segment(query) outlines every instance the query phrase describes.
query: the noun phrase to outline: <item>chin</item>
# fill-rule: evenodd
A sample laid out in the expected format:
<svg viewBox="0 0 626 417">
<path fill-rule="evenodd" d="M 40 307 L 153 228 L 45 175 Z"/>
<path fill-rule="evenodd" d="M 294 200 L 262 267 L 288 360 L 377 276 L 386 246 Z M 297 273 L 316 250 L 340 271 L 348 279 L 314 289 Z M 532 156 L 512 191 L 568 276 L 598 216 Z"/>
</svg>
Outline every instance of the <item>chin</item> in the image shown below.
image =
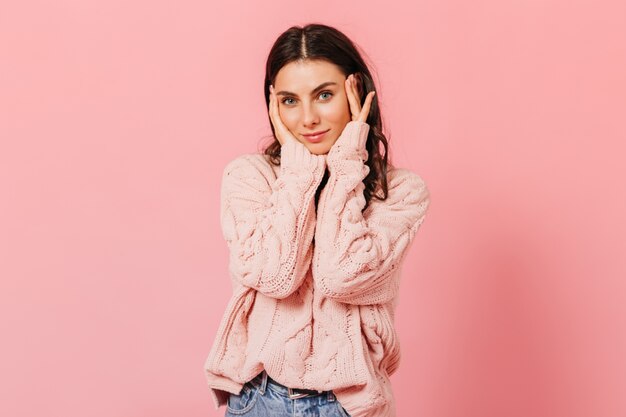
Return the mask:
<svg viewBox="0 0 626 417">
<path fill-rule="evenodd" d="M 310 153 L 317 155 L 323 155 L 328 153 L 328 150 L 315 150 L 309 149 Z"/>
<path fill-rule="evenodd" d="M 306 143 L 308 144 L 304 144 L 305 146 L 311 154 L 319 155 L 328 153 L 329 150 L 322 146 L 315 146 L 320 144 L 313 144 L 313 145 Z"/>
</svg>

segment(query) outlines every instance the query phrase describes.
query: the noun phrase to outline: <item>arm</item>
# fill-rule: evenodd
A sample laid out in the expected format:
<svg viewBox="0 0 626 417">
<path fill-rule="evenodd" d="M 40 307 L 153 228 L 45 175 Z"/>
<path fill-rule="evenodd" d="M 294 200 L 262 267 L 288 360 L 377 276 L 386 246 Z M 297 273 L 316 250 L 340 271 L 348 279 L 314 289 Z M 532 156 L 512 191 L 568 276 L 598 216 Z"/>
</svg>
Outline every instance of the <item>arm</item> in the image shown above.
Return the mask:
<svg viewBox="0 0 626 417">
<path fill-rule="evenodd" d="M 317 216 L 313 265 L 314 282 L 326 296 L 351 304 L 373 304 L 387 302 L 395 296 L 399 283 L 399 274 L 394 274 L 400 268 L 407 250 L 424 219 L 430 201 L 429 192 L 423 180 L 417 175 L 406 169 L 397 169 L 389 174 L 387 199 L 383 201 L 372 199 L 367 210 L 361 213 L 365 204 L 363 180 L 369 172 L 369 167 L 364 163 L 368 155 L 365 147 L 369 126 L 365 122 L 350 121 L 328 155 L 327 162 L 330 174 L 328 182 L 321 194 Z"/>
<path fill-rule="evenodd" d="M 314 155 L 300 142 L 290 141 L 281 146 L 281 164 L 278 176 L 272 184 L 273 171 L 261 155 L 244 155 L 228 163 L 223 173 L 221 193 L 221 221 L 222 231 L 230 251 L 229 269 L 231 276 L 242 284 L 273 298 L 285 298 L 300 286 L 309 268 L 312 255 L 311 243 L 314 235 L 315 219 L 314 194 L 325 172 L 325 155 Z"/>
</svg>

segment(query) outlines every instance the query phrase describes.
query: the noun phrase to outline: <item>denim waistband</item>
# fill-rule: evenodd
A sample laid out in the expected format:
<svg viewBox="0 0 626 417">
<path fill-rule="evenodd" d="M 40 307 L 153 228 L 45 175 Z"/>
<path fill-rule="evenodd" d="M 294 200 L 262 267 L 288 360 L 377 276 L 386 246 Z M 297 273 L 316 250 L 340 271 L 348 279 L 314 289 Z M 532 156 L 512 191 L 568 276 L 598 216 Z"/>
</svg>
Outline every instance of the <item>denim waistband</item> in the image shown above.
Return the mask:
<svg viewBox="0 0 626 417">
<path fill-rule="evenodd" d="M 281 384 L 270 377 L 265 370 L 260 373 L 250 381 L 253 385 L 260 387 L 263 392 L 265 391 L 265 387 L 270 386 L 272 390 L 286 397 L 290 396 L 289 395 L 289 387 Z M 334 401 L 336 398 L 332 390 L 326 391 L 322 391 L 291 388 L 292 392 L 301 393 L 305 393 L 309 394 L 309 396 L 326 395 L 329 401 Z"/>
</svg>

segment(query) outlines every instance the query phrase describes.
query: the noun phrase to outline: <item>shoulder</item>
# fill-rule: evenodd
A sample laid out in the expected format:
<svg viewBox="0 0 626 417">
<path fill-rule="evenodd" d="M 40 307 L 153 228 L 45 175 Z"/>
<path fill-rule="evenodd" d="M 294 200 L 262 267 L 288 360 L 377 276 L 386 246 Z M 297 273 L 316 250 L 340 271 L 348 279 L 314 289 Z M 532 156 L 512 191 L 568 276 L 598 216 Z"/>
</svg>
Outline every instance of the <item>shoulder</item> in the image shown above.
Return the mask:
<svg viewBox="0 0 626 417">
<path fill-rule="evenodd" d="M 229 178 L 244 179 L 264 178 L 268 180 L 275 179 L 277 168 L 274 168 L 270 162 L 268 156 L 260 153 L 246 153 L 236 157 L 227 162 L 223 170 L 223 179 L 225 180 Z"/>
<path fill-rule="evenodd" d="M 425 181 L 421 176 L 410 170 L 405 168 L 392 168 L 387 173 L 387 197 L 383 200 L 372 198 L 369 206 L 364 213 L 365 217 L 376 216 L 385 216 L 403 213 L 412 219 L 421 217 L 427 210 L 430 203 L 430 193 Z"/>
<path fill-rule="evenodd" d="M 423 198 L 427 197 L 429 195 L 429 191 L 425 181 L 420 175 L 406 168 L 393 168 L 387 172 L 387 183 L 389 194 L 409 194 Z"/>
<path fill-rule="evenodd" d="M 369 221 L 374 221 L 378 227 L 398 229 L 410 228 L 413 230 L 420 225 L 424 218 L 430 204 L 430 193 L 425 181 L 421 176 L 406 168 L 390 168 L 387 173 L 387 197 L 383 200 L 372 198 L 368 207 L 363 214 Z"/>
</svg>

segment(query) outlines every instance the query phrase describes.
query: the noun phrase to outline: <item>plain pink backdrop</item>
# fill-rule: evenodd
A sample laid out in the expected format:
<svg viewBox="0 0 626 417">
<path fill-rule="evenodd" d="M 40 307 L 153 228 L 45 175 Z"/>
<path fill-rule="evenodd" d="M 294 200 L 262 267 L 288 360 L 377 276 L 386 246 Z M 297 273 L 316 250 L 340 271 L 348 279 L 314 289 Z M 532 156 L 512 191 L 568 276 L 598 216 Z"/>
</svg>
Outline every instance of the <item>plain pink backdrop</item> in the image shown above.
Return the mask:
<svg viewBox="0 0 626 417">
<path fill-rule="evenodd" d="M 223 416 L 225 408 L 215 411 L 204 379 L 203 365 L 230 293 L 226 248 L 219 226 L 219 185 L 224 164 L 242 153 L 257 151 L 270 131 L 262 90 L 265 58 L 275 38 L 291 25 L 318 22 L 337 26 L 365 50 L 377 76 L 378 93 L 395 163 L 422 175 L 430 189 L 433 203 L 405 262 L 397 325 L 403 354 L 399 371 L 392 378 L 401 417 L 616 417 L 626 415 L 625 193 L 626 117 L 626 6 L 621 1 L 405 1 L 313 2 L 103 1 L 25 1 L 0 3 L 0 307 L 1 357 L 0 416 L 128 417 Z"/>
</svg>

